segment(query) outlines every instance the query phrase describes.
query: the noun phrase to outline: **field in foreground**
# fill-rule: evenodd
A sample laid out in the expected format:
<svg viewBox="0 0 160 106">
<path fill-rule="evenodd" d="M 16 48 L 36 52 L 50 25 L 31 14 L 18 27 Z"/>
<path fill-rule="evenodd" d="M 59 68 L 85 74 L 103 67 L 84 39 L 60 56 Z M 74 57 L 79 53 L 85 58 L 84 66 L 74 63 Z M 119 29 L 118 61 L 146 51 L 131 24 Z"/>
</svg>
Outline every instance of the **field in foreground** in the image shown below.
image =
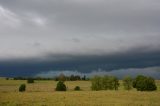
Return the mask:
<svg viewBox="0 0 160 106">
<path fill-rule="evenodd" d="M 8 80 L 0 79 L 0 106 L 160 106 L 160 81 L 156 81 L 157 87 L 158 85 L 158 90 L 153 92 L 139 92 L 134 89 L 130 91 L 127 91 L 123 90 L 123 88 L 122 83 L 118 91 L 91 91 L 90 89 L 91 83 L 88 81 L 69 81 L 65 82 L 68 88 L 68 92 L 60 92 L 54 91 L 57 82 L 53 81 L 36 81 L 36 82 L 32 84 L 28 84 L 24 81 L 14 80 Z M 27 84 L 27 88 L 26 92 L 20 93 L 18 90 L 19 85 L 23 83 Z M 77 85 L 81 87 L 82 91 L 73 91 L 73 88 Z"/>
</svg>

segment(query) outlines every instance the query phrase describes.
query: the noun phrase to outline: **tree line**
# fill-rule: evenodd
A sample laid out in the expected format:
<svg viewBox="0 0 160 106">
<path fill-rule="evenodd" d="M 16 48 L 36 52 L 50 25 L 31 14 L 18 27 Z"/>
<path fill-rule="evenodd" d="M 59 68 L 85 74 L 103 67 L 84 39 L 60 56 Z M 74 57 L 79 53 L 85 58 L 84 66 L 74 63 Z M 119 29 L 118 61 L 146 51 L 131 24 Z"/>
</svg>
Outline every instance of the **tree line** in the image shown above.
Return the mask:
<svg viewBox="0 0 160 106">
<path fill-rule="evenodd" d="M 67 76 L 62 73 L 63 74 L 61 74 L 58 76 L 56 76 L 52 78 L 36 77 L 14 77 L 13 80 L 27 80 L 31 79 L 36 80 L 51 80 L 60 81 L 58 80 L 67 81 L 71 81 L 84 80 L 88 80 L 90 79 L 85 76 L 86 75 L 82 76 L 78 75 L 73 75 Z M 9 78 L 6 78 L 6 80 L 9 80 Z"/>
<path fill-rule="evenodd" d="M 125 90 L 130 90 L 134 88 L 138 90 L 136 91 L 152 91 L 157 90 L 157 87 L 155 81 L 152 77 L 142 76 L 144 75 L 139 75 L 135 78 L 132 78 L 129 76 L 124 77 L 122 81 L 123 85 Z M 120 86 L 119 79 L 117 77 L 113 76 L 110 76 L 107 75 L 103 76 L 95 76 L 90 79 L 91 83 L 91 88 L 93 91 L 106 90 L 118 90 L 119 86 Z M 65 81 L 64 76 L 64 75 L 61 74 L 59 77 L 56 88 L 54 89 L 57 91 L 66 91 L 67 89 L 66 85 L 65 84 L 66 79 Z M 19 88 L 20 93 L 21 92 L 25 91 L 26 87 L 26 85 L 25 84 L 21 84 Z M 34 79 L 28 79 L 27 82 L 30 83 L 34 83 Z M 78 86 L 75 86 L 74 90 L 80 90 L 82 89 Z M 78 80 L 76 79 L 80 77 L 75 76 L 75 77 L 73 76 L 69 78 L 76 78 L 73 80 Z"/>
<path fill-rule="evenodd" d="M 157 87 L 155 83 L 155 80 L 151 77 L 144 76 L 142 75 L 138 75 L 137 77 L 133 79 L 129 76 L 124 77 L 122 81 L 123 81 L 123 83 L 124 89 L 129 90 L 133 89 L 131 88 L 136 88 L 138 92 L 139 91 L 153 91 L 157 89 Z M 93 90 L 97 90 L 95 91 L 102 90 L 118 90 L 118 88 L 120 84 L 118 78 L 114 76 L 109 76 L 105 75 L 107 76 L 94 76 L 91 80 L 92 85 L 91 88 Z"/>
</svg>

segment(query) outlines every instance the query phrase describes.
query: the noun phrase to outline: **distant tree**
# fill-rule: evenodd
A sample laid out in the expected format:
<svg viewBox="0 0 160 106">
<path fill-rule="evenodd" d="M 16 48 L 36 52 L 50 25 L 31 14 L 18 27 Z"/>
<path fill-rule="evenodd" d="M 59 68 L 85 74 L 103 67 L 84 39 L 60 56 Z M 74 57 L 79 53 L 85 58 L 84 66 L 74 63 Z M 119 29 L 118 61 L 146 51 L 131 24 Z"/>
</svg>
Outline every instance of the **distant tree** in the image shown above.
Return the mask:
<svg viewBox="0 0 160 106">
<path fill-rule="evenodd" d="M 112 82 L 110 81 L 109 76 L 105 75 L 107 76 L 102 77 L 102 86 L 103 90 L 107 90 L 111 88 L 112 87 L 110 87 Z"/>
<path fill-rule="evenodd" d="M 78 75 L 71 75 L 70 77 L 70 81 L 82 80 L 81 79 L 79 75 Z"/>
<path fill-rule="evenodd" d="M 53 79 L 56 81 L 60 80 L 59 79 L 57 76 Z"/>
<path fill-rule="evenodd" d="M 17 80 L 26 80 L 26 78 L 22 77 L 15 77 L 12 79 Z"/>
<path fill-rule="evenodd" d="M 59 81 L 57 84 L 56 89 L 56 91 L 66 91 L 66 89 L 67 91 L 66 86 L 63 81 Z"/>
<path fill-rule="evenodd" d="M 27 83 L 34 83 L 34 79 L 32 78 L 28 78 L 27 81 Z"/>
<path fill-rule="evenodd" d="M 66 76 L 62 73 L 61 73 L 58 78 L 59 81 L 66 81 Z"/>
<path fill-rule="evenodd" d="M 91 84 L 91 89 L 96 91 L 101 90 L 102 90 L 102 78 L 98 76 L 94 76 L 91 80 L 92 86 Z"/>
<path fill-rule="evenodd" d="M 75 79 L 74 75 L 71 75 L 70 77 L 70 81 L 74 81 Z"/>
<path fill-rule="evenodd" d="M 86 80 L 86 76 L 84 75 L 82 79 L 82 80 Z"/>
<path fill-rule="evenodd" d="M 139 91 L 153 91 L 157 89 L 157 87 L 155 83 L 155 80 L 153 78 L 144 76 L 142 75 L 138 75 L 140 76 L 137 76 L 133 82 L 133 87 L 137 89 Z"/>
<path fill-rule="evenodd" d="M 75 75 L 75 80 L 81 80 L 81 77 L 79 75 Z"/>
<path fill-rule="evenodd" d="M 119 81 L 118 78 L 113 76 L 113 86 L 114 90 L 118 90 L 119 85 Z"/>
<path fill-rule="evenodd" d="M 7 78 L 6 76 L 6 80 L 9 80 L 8 76 Z"/>
<path fill-rule="evenodd" d="M 19 87 L 19 92 L 24 92 L 26 89 L 26 85 L 25 84 L 21 84 Z"/>
<path fill-rule="evenodd" d="M 79 85 L 78 87 L 77 85 L 74 89 L 75 91 L 79 91 L 80 89 Z"/>
<path fill-rule="evenodd" d="M 133 81 L 131 77 L 129 76 L 125 76 L 127 77 L 124 77 L 123 81 L 124 89 L 129 90 L 133 89 L 132 88 L 132 85 Z"/>
</svg>

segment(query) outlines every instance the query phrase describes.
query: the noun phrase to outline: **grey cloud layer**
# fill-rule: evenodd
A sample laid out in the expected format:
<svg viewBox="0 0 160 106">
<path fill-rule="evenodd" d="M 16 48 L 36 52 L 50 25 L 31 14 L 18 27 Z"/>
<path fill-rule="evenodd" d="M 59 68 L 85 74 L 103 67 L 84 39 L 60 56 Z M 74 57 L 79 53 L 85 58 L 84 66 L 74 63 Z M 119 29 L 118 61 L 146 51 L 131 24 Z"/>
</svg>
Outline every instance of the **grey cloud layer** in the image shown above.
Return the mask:
<svg viewBox="0 0 160 106">
<path fill-rule="evenodd" d="M 133 48 L 138 47 L 148 46 L 148 49 L 157 49 L 160 45 L 160 13 L 160 2 L 157 0 L 141 0 L 137 1 L 131 0 L 106 0 L 108 1 L 102 0 L 97 1 L 95 0 L 66 0 L 26 0 L 0 0 L 0 22 L 2 23 L 0 26 L 0 40 L 1 44 L 0 46 L 1 50 L 0 54 L 0 58 L 23 58 L 39 56 L 45 55 L 46 52 L 50 52 L 54 54 L 59 54 L 57 53 L 66 54 L 74 54 L 78 55 L 87 54 L 108 54 L 116 52 L 123 51 Z M 35 48 L 35 44 L 40 44 L 37 46 Z"/>
</svg>

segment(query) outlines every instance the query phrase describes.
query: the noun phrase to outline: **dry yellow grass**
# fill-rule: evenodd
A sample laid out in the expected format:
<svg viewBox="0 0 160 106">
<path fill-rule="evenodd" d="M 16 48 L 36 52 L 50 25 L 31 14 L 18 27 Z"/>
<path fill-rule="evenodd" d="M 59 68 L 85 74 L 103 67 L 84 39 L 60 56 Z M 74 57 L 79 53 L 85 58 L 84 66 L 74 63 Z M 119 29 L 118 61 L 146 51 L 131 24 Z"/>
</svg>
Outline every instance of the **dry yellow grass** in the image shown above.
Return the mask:
<svg viewBox="0 0 160 106">
<path fill-rule="evenodd" d="M 6 80 L 0 80 L 0 106 L 160 106 L 160 91 L 159 89 L 160 85 L 160 81 L 156 81 L 156 82 L 158 86 L 158 91 L 150 92 L 139 92 L 135 90 L 127 91 L 125 91 L 121 85 L 120 90 L 116 91 L 91 91 L 90 88 L 91 85 L 89 81 L 69 81 L 65 82 L 68 88 L 68 92 L 60 92 L 54 91 L 55 85 L 56 87 L 56 82 L 54 81 L 36 81 L 36 82 L 32 84 L 28 84 L 24 81 Z M 19 85 L 23 83 L 27 84 L 27 88 L 26 92 L 20 93 L 18 90 Z M 73 91 L 73 88 L 77 85 L 81 87 L 82 91 Z"/>
</svg>

